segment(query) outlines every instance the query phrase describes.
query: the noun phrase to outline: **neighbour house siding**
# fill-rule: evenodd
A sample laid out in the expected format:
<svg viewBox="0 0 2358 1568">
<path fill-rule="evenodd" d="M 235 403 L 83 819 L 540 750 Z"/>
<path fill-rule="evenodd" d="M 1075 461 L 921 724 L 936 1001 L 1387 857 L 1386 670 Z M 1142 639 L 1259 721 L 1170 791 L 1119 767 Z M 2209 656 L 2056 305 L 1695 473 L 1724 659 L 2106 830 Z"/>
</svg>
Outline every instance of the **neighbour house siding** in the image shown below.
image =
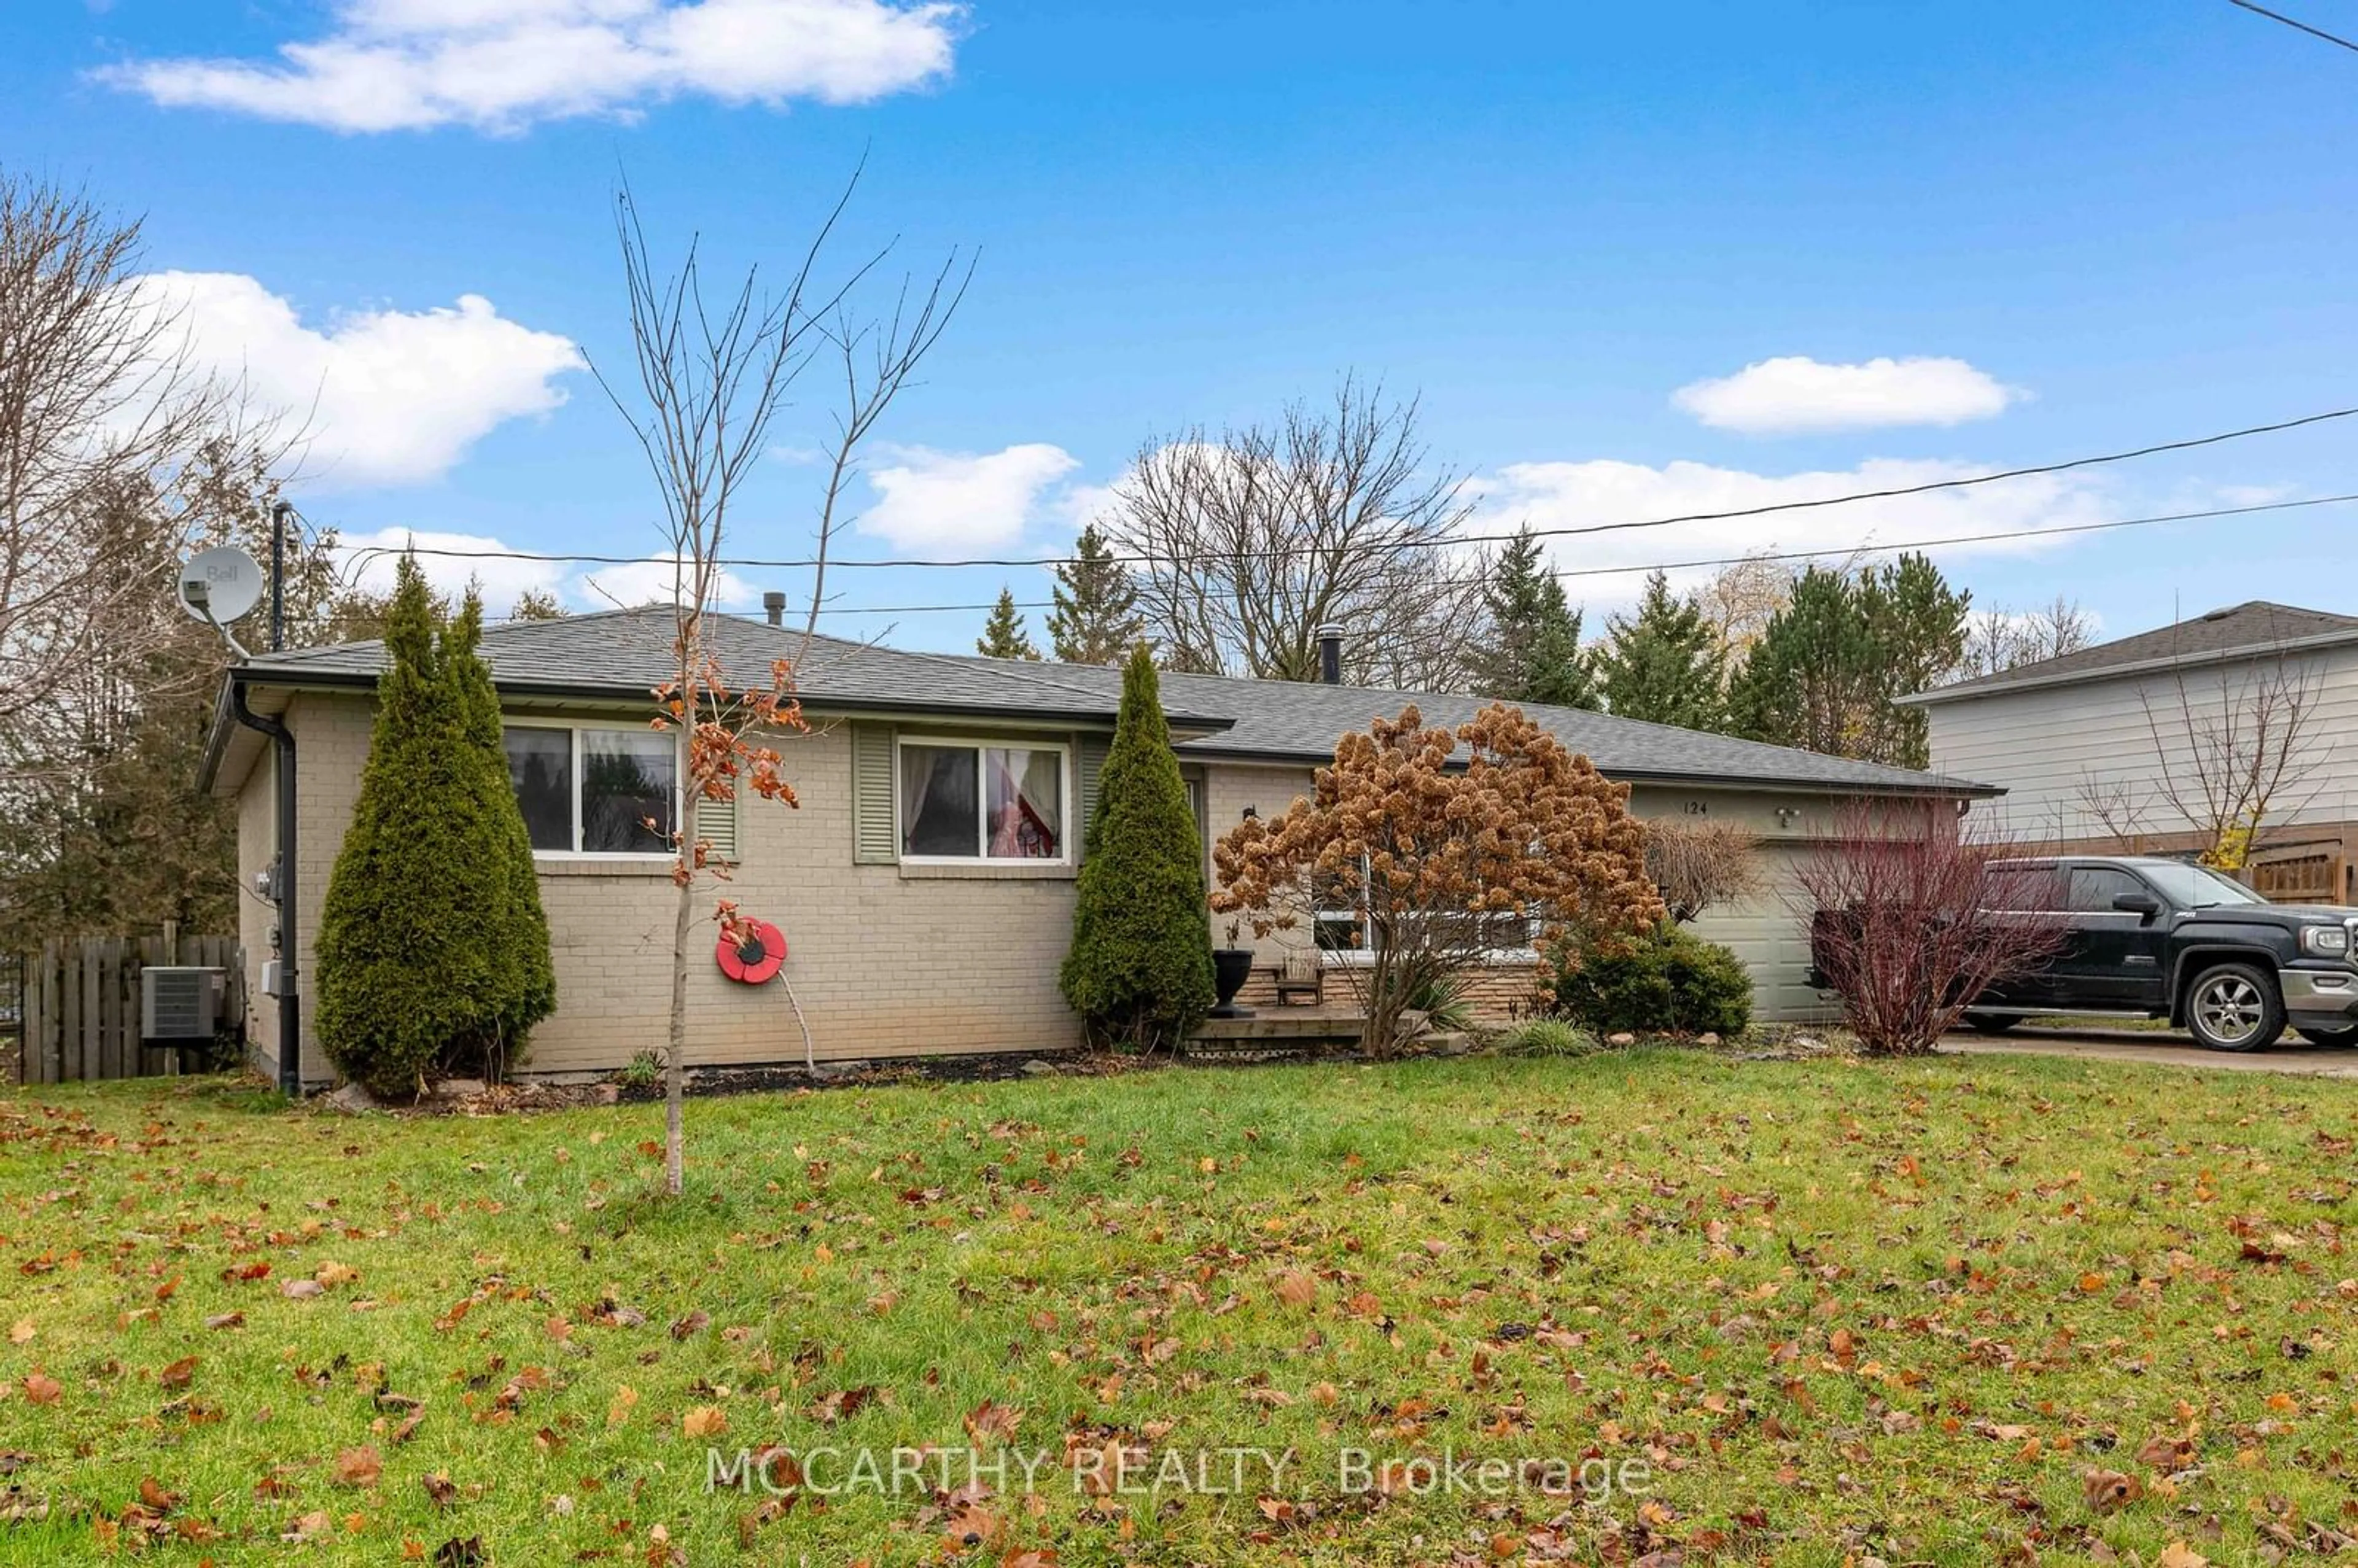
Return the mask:
<svg viewBox="0 0 2358 1568">
<path fill-rule="evenodd" d="M 2009 794 L 1975 808 L 2016 838 L 2080 847 L 2117 847 L 2104 823 L 2085 803 L 2082 785 L 2125 801 L 2157 843 L 2188 832 L 2192 826 L 2171 807 L 2158 787 L 2165 772 L 2147 706 L 2159 722 L 2171 772 L 2181 780 L 2192 776 L 2178 680 L 2163 671 L 1962 698 L 1928 706 L 1931 769 L 2000 785 Z M 2277 828 L 2340 825 L 2358 815 L 2358 650 L 2337 648 L 2290 663 L 2317 684 L 2312 770 L 2276 821 Z M 2254 664 L 2188 670 L 2184 687 L 2197 714 L 2214 719 L 2223 701 L 2254 677 Z"/>
</svg>

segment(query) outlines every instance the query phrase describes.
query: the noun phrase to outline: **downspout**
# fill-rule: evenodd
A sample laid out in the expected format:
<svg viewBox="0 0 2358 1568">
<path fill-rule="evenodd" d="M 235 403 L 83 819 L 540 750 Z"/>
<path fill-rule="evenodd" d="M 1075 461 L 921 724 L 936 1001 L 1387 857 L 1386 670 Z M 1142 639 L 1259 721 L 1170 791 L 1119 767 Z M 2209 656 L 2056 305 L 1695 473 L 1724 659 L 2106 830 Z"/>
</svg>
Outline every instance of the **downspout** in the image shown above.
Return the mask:
<svg viewBox="0 0 2358 1568">
<path fill-rule="evenodd" d="M 278 1002 L 278 1087 L 289 1099 L 301 1098 L 302 1087 L 299 1063 L 301 1018 L 299 948 L 296 888 L 297 848 L 296 741 L 283 719 L 255 713 L 248 705 L 245 682 L 233 680 L 231 687 L 232 712 L 238 722 L 270 738 L 275 745 L 276 871 L 275 875 L 281 954 Z"/>
</svg>

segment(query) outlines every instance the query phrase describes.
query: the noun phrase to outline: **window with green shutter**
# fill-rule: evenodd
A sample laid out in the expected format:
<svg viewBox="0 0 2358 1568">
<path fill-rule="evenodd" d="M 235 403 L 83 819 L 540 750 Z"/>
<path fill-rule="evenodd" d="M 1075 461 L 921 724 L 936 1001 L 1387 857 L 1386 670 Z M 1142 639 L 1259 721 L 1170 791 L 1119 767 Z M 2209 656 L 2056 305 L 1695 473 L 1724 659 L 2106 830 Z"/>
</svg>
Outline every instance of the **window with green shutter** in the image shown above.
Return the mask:
<svg viewBox="0 0 2358 1568">
<path fill-rule="evenodd" d="M 1079 818 L 1076 826 L 1080 842 L 1086 850 L 1087 835 L 1095 815 L 1101 773 L 1109 752 L 1110 736 L 1082 735 L 1077 738 L 1076 765 Z"/>
<path fill-rule="evenodd" d="M 741 859 L 741 797 L 733 794 L 728 800 L 698 799 L 696 811 L 696 836 L 707 843 L 708 858 L 736 864 Z"/>
<path fill-rule="evenodd" d="M 891 724 L 854 719 L 850 725 L 855 864 L 891 864 L 898 861 L 893 767 L 894 730 Z"/>
</svg>

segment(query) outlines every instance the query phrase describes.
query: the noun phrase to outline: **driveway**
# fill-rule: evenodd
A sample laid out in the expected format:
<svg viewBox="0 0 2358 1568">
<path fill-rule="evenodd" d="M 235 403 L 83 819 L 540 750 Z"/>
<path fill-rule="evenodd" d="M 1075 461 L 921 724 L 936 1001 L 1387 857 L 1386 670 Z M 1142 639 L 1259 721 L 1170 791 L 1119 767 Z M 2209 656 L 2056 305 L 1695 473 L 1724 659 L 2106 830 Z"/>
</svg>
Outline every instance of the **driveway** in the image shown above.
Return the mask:
<svg viewBox="0 0 2358 1568">
<path fill-rule="evenodd" d="M 2135 1030 L 2020 1028 L 1998 1038 L 1962 1032 L 1944 1037 L 1940 1047 L 1942 1053 L 2047 1055 L 2085 1060 L 2106 1060 L 2198 1068 L 2358 1078 L 2358 1047 L 2316 1046 L 2288 1033 L 2278 1045 L 2266 1051 L 2243 1054 L 2212 1051 L 2197 1046 L 2182 1034 Z"/>
</svg>

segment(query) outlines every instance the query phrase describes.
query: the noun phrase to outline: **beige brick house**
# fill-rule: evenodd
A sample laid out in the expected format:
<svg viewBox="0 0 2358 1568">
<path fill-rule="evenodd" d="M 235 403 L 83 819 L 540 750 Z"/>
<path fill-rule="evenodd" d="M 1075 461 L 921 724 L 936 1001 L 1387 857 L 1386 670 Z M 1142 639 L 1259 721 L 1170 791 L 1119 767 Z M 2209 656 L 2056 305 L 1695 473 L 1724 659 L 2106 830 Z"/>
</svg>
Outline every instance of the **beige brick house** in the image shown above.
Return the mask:
<svg viewBox="0 0 2358 1568">
<path fill-rule="evenodd" d="M 785 743 L 800 809 L 752 800 L 702 814 L 698 826 L 736 862 L 729 896 L 788 936 L 788 969 L 824 1059 L 1057 1049 L 1077 1043 L 1055 979 L 1068 939 L 1079 843 L 1119 704 L 1119 670 L 913 653 L 822 639 L 797 674 L 813 734 Z M 609 1072 L 664 1040 L 674 898 L 664 840 L 640 825 L 649 815 L 668 825 L 678 810 L 672 745 L 646 725 L 673 637 L 670 610 L 655 607 L 492 628 L 482 643 L 507 714 L 510 768 L 534 842 L 554 947 L 559 1006 L 535 1034 L 528 1071 L 556 1075 Z M 266 1067 L 279 1061 L 282 890 L 293 893 L 297 988 L 307 1020 L 315 924 L 369 745 L 382 646 L 372 641 L 258 657 L 230 671 L 204 763 L 203 786 L 238 802 L 251 1038 Z M 1799 846 L 1847 799 L 1923 795 L 1969 801 L 1996 793 L 1983 785 L 1573 710 L 1532 707 L 1531 715 L 1632 790 L 1637 813 L 1739 821 L 1759 833 L 1772 890 Z M 1252 811 L 1282 811 L 1344 732 L 1416 702 L 1429 722 L 1457 724 L 1481 705 L 1476 697 L 1167 674 L 1162 693 L 1206 842 Z M 780 988 L 738 985 L 706 960 L 694 970 L 690 1006 L 700 1065 L 799 1062 L 802 1044 Z M 1772 891 L 1750 906 L 1707 914 L 1697 929 L 1735 947 L 1751 968 L 1766 1017 L 1812 1013 L 1804 934 Z M 756 620 L 723 617 L 715 625 L 723 666 L 740 685 L 799 647 L 799 636 Z M 1493 1010 L 1510 1008 L 1532 990 L 1531 955 L 1499 953 L 1478 994 Z M 293 875 L 281 889 L 279 780 L 292 751 Z M 330 1076 L 307 1024 L 298 1060 L 308 1082 Z M 1317 963 L 1347 965 L 1347 911 Z M 1261 949 L 1271 969 L 1306 935 L 1279 935 Z"/>
</svg>

